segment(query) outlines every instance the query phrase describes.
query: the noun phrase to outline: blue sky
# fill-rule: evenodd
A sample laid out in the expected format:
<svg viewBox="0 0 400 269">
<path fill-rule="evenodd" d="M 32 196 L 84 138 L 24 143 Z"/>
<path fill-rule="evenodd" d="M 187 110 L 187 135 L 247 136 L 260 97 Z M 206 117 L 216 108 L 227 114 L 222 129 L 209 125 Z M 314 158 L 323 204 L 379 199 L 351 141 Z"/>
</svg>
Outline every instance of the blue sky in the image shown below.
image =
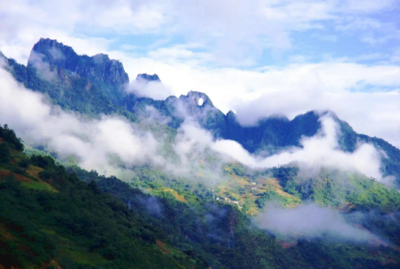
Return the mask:
<svg viewBox="0 0 400 269">
<path fill-rule="evenodd" d="M 400 34 L 400 2 L 393 0 L 368 0 L 364 1 L 348 0 L 316 1 L 308 0 L 290 1 L 284 0 L 216 1 L 187 1 L 183 2 L 174 0 L 160 1 L 94 1 L 48 1 L 44 0 L 30 1 L 25 0 L 7 1 L 0 1 L 1 8 L 2 50 L 21 61 L 26 60 L 28 52 L 18 51 L 10 45 L 29 46 L 39 37 L 47 34 L 69 42 L 68 37 L 83 40 L 93 39 L 101 42 L 86 53 L 95 53 L 100 49 L 135 52 L 139 55 L 145 55 L 157 49 L 183 47 L 187 52 L 207 54 L 211 57 L 202 60 L 212 67 L 230 67 L 234 66 L 246 69 L 264 66 L 276 65 L 280 66 L 296 62 L 319 62 L 335 59 L 354 62 L 381 63 L 398 63 Z"/>
<path fill-rule="evenodd" d="M 259 118 L 276 114 L 284 114 L 291 118 L 306 111 L 330 109 L 347 121 L 359 132 L 384 138 L 394 144 L 400 146 L 400 23 L 400 2 L 395 0 L 332 0 L 324 1 L 302 0 L 295 1 L 283 0 L 214 1 L 208 0 L 179 1 L 175 0 L 120 0 L 112 1 L 90 0 L 50 1 L 0 0 L 0 49 L 5 55 L 25 64 L 32 46 L 42 37 L 50 37 L 73 47 L 78 53 L 92 55 L 103 52 L 122 62 L 131 79 L 135 78 L 138 73 L 157 73 L 165 86 L 141 93 L 146 96 L 162 99 L 172 94 L 176 95 L 185 94 L 191 90 L 203 91 L 210 96 L 214 104 L 224 111 L 234 110 L 243 124 L 254 124 Z"/>
</svg>

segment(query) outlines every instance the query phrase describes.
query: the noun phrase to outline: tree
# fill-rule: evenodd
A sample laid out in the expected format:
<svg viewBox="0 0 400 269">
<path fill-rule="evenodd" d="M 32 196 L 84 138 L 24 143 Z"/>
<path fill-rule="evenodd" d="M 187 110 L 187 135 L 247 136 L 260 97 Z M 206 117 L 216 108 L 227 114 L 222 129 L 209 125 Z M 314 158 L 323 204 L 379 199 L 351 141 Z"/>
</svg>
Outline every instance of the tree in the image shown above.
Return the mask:
<svg viewBox="0 0 400 269">
<path fill-rule="evenodd" d="M 9 148 L 7 144 L 5 143 L 1 143 L 0 146 L 0 163 L 7 163 L 11 160 L 11 156 Z"/>
</svg>

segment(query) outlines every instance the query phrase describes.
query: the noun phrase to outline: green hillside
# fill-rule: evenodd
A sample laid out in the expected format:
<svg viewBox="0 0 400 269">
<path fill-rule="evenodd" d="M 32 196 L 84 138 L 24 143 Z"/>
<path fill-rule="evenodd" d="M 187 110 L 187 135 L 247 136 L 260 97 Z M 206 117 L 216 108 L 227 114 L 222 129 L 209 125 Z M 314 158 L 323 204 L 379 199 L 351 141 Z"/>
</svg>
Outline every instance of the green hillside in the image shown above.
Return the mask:
<svg viewBox="0 0 400 269">
<path fill-rule="evenodd" d="M 79 180 L 76 175 L 67 173 L 64 167 L 57 165 L 52 158 L 36 156 L 29 158 L 21 152 L 22 145 L 15 137 L 12 130 L 0 128 L 1 145 L 0 184 L 1 201 L 0 206 L 0 265 L 6 268 L 146 268 L 206 268 L 204 262 L 188 255 L 161 241 L 167 237 L 154 226 L 149 225 L 129 211 L 126 205 L 117 199 L 100 191 L 94 182 L 87 184 Z"/>
<path fill-rule="evenodd" d="M 2 154 L 0 191 L 2 199 L 0 210 L 1 243 L 0 264 L 5 268 L 15 267 L 20 268 L 58 267 L 65 268 L 206 268 L 320 268 L 321 264 L 334 268 L 396 268 L 400 260 L 398 247 L 386 244 L 374 246 L 319 239 L 299 239 L 295 241 L 275 237 L 253 226 L 245 211 L 252 209 L 252 203 L 256 204 L 260 211 L 262 197 L 279 201 L 286 206 L 294 206 L 301 202 L 302 196 L 286 187 L 292 179 L 291 170 L 275 171 L 274 178 L 266 178 L 264 174 L 246 174 L 236 165 L 226 167 L 226 171 L 237 184 L 239 191 L 244 187 L 246 199 L 238 197 L 232 182 L 221 185 L 218 192 L 226 193 L 251 206 L 241 208 L 227 201 L 216 201 L 215 196 L 217 191 L 210 190 L 205 186 L 175 180 L 160 172 L 144 168 L 137 170 L 139 180 L 129 184 L 112 177 L 108 178 L 100 176 L 95 172 L 87 172 L 77 167 L 68 169 L 56 164 L 52 158 L 39 156 L 28 157 L 21 152 L 23 146 L 15 136 L 13 131 L 7 128 L 0 128 Z M 399 196 L 384 187 L 376 187 L 372 181 L 361 189 L 376 188 L 379 195 L 369 198 L 377 200 L 375 215 L 370 215 L 368 221 L 369 229 L 378 231 L 392 242 L 397 244 L 399 227 L 396 219 L 400 215 L 392 211 L 397 209 Z M 315 200 L 324 203 L 336 203 L 334 199 L 320 200 L 319 195 L 315 195 Z M 379 221 L 389 210 L 392 220 Z M 146 187 L 153 196 L 131 186 Z M 258 190 L 248 190 L 247 185 L 253 186 L 253 180 Z M 359 201 L 360 205 L 369 200 L 366 194 L 366 199 Z M 285 186 L 281 186 L 285 180 L 284 175 L 288 178 Z"/>
</svg>

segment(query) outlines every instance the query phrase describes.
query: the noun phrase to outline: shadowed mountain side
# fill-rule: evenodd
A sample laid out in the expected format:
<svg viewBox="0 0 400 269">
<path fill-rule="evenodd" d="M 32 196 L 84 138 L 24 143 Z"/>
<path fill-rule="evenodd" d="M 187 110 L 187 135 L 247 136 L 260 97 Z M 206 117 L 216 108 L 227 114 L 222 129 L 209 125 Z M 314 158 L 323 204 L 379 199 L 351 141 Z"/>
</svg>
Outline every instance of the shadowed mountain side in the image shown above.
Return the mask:
<svg viewBox="0 0 400 269">
<path fill-rule="evenodd" d="M 80 77 L 88 79 L 93 84 L 103 90 L 107 97 L 115 103 L 120 102 L 124 95 L 123 90 L 124 85 L 129 82 L 129 78 L 123 67 L 122 63 L 116 60 L 110 60 L 107 54 L 98 54 L 91 57 L 84 55 L 77 55 L 72 48 L 54 40 L 41 38 L 34 46 L 31 52 L 28 62 L 28 67 L 33 67 L 37 69 L 41 68 L 43 64 L 48 64 L 50 68 L 62 69 L 70 71 Z"/>
</svg>

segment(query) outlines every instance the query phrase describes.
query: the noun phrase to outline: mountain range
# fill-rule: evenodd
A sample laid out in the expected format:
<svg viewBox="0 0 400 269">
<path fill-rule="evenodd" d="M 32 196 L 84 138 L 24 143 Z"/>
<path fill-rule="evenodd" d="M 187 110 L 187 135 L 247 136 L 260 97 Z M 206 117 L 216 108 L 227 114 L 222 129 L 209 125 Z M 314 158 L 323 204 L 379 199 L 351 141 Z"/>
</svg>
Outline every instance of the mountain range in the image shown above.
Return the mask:
<svg viewBox="0 0 400 269">
<path fill-rule="evenodd" d="M 173 143 L 189 123 L 210 134 L 214 143 L 221 141 L 234 141 L 250 155 L 260 159 L 307 149 L 307 143 L 323 135 L 324 118 L 329 117 L 338 127 L 336 152 L 343 152 L 342 157 L 355 156 L 362 144 L 373 146 L 381 157 L 379 171 L 383 178 L 393 179 L 390 188 L 357 171 L 342 170 L 335 166 L 323 166 L 305 176 L 302 166 L 295 163 L 254 168 L 238 160 L 223 161 L 219 172 L 220 156 L 207 148 L 203 151 L 192 150 L 186 153 L 201 163 L 187 173 L 177 174 L 151 163 L 129 165 L 115 155 L 112 160 L 124 173 L 114 175 L 123 178 L 125 182 L 113 177 L 102 176 L 94 171 L 89 172 L 69 163 L 65 157 L 43 145 L 23 148 L 13 131 L 4 126 L 0 133 L 2 151 L 5 157 L 0 163 L 0 190 L 6 198 L 0 209 L 0 244 L 4 249 L 0 254 L 0 265 L 6 268 L 17 267 L 24 268 L 45 266 L 59 268 L 275 268 L 396 268 L 400 262 L 399 213 L 400 195 L 396 189 L 400 184 L 400 150 L 382 139 L 356 133 L 349 124 L 339 118 L 331 111 L 309 111 L 290 120 L 283 115 L 261 119 L 255 126 L 241 126 L 235 113 L 231 111 L 224 115 L 206 94 L 193 91 L 179 97 L 172 96 L 162 100 L 153 100 L 127 90 L 132 83 L 121 62 L 102 54 L 91 56 L 79 55 L 70 47 L 51 39 L 41 39 L 34 45 L 26 67 L 0 53 L 7 71 L 27 89 L 44 95 L 52 106 L 93 119 L 101 120 L 104 115 L 121 117 L 145 130 L 149 130 L 158 138 L 167 136 L 161 155 L 174 159 Z M 274 226 L 270 219 L 279 219 L 282 213 L 281 209 L 268 209 L 274 203 L 292 210 L 294 216 L 299 213 L 293 209 L 303 210 L 315 217 L 315 226 L 296 230 L 288 236 L 279 232 L 290 215 Z M 163 84 L 158 75 L 138 74 L 136 80 L 140 84 Z M 349 236 L 324 222 L 317 225 L 326 215 L 338 226 L 358 236 Z M 216 176 L 224 179 L 210 186 L 206 178 Z M 26 249 L 28 254 L 23 256 L 20 249 Z M 9 208 L 15 209 L 16 215 L 10 214 Z M 91 214 L 92 210 L 99 212 L 97 217 Z M 308 235 L 310 230 L 322 231 Z M 274 210 L 277 215 L 267 215 Z M 136 255 L 129 255 L 130 248 Z"/>
</svg>

